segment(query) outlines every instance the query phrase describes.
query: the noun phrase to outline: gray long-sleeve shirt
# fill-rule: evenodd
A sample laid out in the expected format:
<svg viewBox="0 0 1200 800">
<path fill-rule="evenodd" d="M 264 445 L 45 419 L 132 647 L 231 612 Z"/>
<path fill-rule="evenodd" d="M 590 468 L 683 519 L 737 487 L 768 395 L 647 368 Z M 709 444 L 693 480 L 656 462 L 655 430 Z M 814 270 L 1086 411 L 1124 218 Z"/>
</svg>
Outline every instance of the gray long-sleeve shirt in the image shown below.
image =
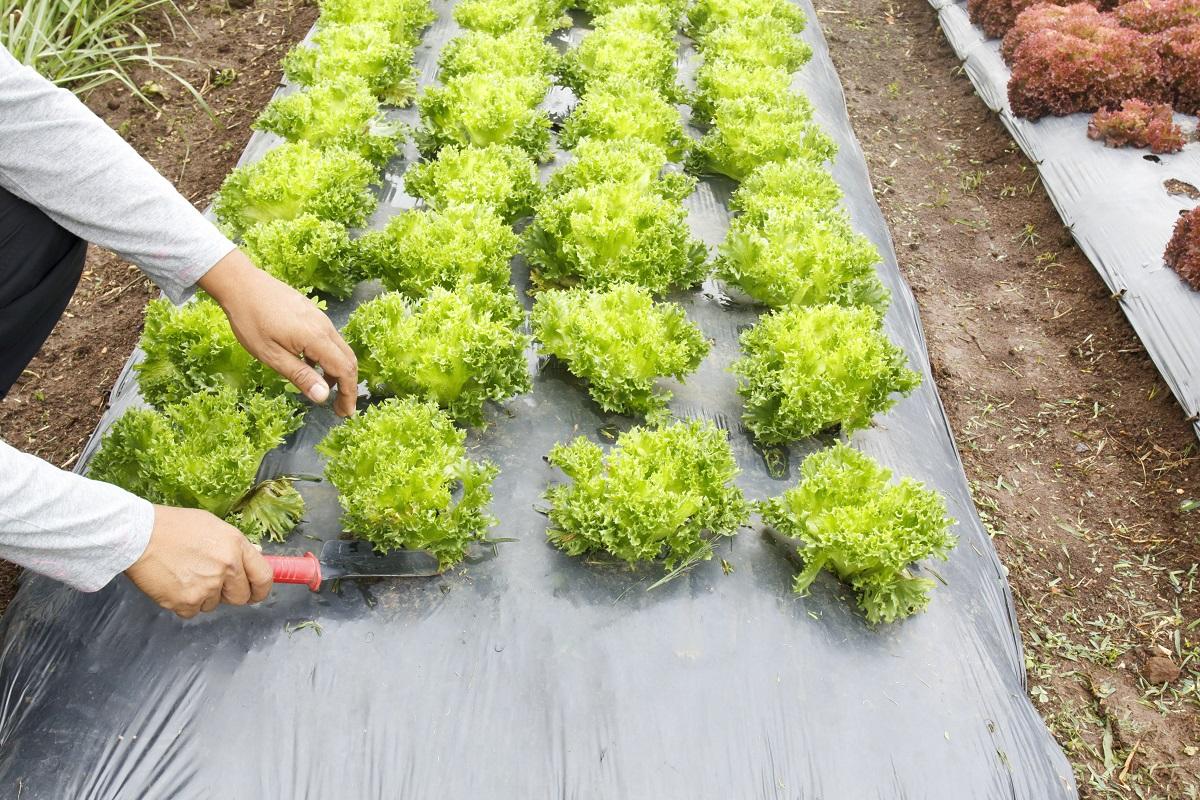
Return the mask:
<svg viewBox="0 0 1200 800">
<path fill-rule="evenodd" d="M 0 186 L 43 210 L 60 225 L 86 240 L 108 248 L 137 265 L 172 299 L 179 302 L 208 270 L 235 247 L 135 151 L 71 93 L 53 86 L 0 47 Z M 89 592 L 100 588 L 142 556 L 154 521 L 151 504 L 121 489 L 60 470 L 0 441 L 0 557 Z"/>
</svg>

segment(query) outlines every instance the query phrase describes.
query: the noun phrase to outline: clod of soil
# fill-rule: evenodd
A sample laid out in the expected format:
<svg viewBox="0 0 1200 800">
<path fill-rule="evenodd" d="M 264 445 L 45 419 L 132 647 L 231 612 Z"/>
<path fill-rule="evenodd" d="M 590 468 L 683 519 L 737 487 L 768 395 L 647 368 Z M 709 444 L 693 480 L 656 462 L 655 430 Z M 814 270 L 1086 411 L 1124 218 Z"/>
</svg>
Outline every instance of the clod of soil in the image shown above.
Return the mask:
<svg viewBox="0 0 1200 800">
<path fill-rule="evenodd" d="M 1163 656 L 1152 656 L 1146 660 L 1141 669 L 1141 675 L 1147 682 L 1156 685 L 1173 683 L 1181 674 L 1181 668 L 1170 659 Z"/>
</svg>

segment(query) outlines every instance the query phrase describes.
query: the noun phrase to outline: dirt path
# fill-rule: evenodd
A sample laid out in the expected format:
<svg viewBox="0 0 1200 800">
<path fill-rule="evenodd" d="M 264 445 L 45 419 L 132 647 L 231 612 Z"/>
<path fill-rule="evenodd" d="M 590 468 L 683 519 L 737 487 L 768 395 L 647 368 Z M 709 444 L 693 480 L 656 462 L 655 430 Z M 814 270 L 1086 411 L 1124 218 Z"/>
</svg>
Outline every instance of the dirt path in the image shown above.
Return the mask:
<svg viewBox="0 0 1200 800">
<path fill-rule="evenodd" d="M 161 112 L 140 103 L 123 89 L 104 87 L 88 98 L 88 104 L 193 201 L 202 208 L 238 159 L 251 133 L 249 125 L 270 97 L 279 81 L 278 61 L 290 46 L 301 39 L 316 18 L 316 6 L 292 0 L 206 0 L 185 6 L 189 26 L 157 16 L 145 21 L 153 39 L 164 44 L 160 53 L 193 59 L 197 63 L 179 70 L 199 90 L 215 115 L 210 118 L 179 85 L 159 73 L 138 74 L 139 82 L 154 82 L 163 92 L 155 98 Z M 0 438 L 63 467 L 71 467 L 98 421 L 112 385 L 141 333 L 143 305 L 158 292 L 135 268 L 99 248 L 91 248 L 80 287 L 47 344 L 0 406 Z M 0 561 L 0 610 L 6 605 L 14 589 L 15 570 Z"/>
<path fill-rule="evenodd" d="M 1076 248 L 1038 182 L 1037 173 L 973 91 L 924 0 L 820 0 L 819 12 L 900 258 L 921 306 L 933 367 L 981 510 L 1011 577 L 1023 630 L 1031 694 L 1074 763 L 1083 797 L 1185 798 L 1200 792 L 1198 691 L 1196 565 L 1200 557 L 1200 512 L 1181 511 L 1182 502 L 1200 496 L 1200 456 L 1192 430 L 1099 277 Z M 1183 674 L 1165 688 L 1143 680 L 1146 659 L 1158 655 L 1150 670 L 1183 664 Z"/>
</svg>

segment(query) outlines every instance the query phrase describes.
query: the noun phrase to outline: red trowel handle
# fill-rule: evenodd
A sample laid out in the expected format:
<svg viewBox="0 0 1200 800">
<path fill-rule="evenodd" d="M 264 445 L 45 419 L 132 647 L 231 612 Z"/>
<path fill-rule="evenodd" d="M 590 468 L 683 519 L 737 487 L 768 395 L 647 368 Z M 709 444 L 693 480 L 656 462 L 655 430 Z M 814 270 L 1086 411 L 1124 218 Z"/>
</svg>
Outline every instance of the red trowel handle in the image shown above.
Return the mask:
<svg viewBox="0 0 1200 800">
<path fill-rule="evenodd" d="M 278 556 L 268 555 L 264 557 L 272 569 L 274 582 L 285 584 L 301 584 L 306 585 L 314 592 L 319 592 L 322 580 L 321 568 L 319 560 L 311 551 L 302 556 Z"/>
</svg>

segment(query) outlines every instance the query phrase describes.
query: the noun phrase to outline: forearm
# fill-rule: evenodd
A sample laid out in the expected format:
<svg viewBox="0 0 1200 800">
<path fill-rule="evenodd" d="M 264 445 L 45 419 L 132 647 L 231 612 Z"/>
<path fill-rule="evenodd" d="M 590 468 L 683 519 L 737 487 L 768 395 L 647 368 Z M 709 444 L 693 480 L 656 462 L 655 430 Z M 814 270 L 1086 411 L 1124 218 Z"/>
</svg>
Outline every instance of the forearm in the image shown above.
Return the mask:
<svg viewBox="0 0 1200 800">
<path fill-rule="evenodd" d="M 0 557 L 84 591 L 93 591 L 103 587 L 137 560 L 146 549 L 154 523 L 153 505 L 119 488 L 64 471 L 0 442 Z"/>
<path fill-rule="evenodd" d="M 42 209 L 59 224 L 84 239 L 113 250 L 139 266 L 175 301 L 181 300 L 204 273 L 233 249 L 232 244 L 118 135 L 69 92 L 57 88 L 17 62 L 0 47 L 0 185 Z"/>
</svg>

